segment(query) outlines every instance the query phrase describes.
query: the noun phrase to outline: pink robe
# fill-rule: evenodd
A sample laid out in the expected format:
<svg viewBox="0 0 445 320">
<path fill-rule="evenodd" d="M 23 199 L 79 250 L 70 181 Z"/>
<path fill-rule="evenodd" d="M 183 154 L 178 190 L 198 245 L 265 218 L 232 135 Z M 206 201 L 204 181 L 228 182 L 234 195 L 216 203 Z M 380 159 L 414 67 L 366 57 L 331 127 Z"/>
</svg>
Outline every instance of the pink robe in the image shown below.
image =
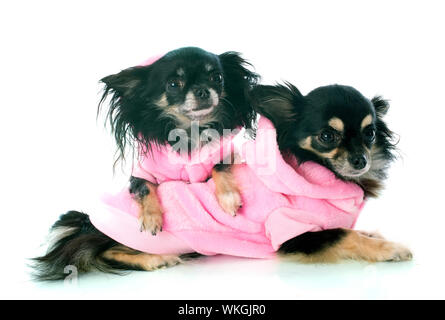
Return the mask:
<svg viewBox="0 0 445 320">
<path fill-rule="evenodd" d="M 215 187 L 212 179 L 205 182 L 164 181 L 158 188 L 158 196 L 164 211 L 164 220 L 163 231 L 154 236 L 146 232 L 140 232 L 137 217 L 138 207 L 126 188 L 117 194 L 108 194 L 104 196 L 102 205 L 90 218 L 95 227 L 113 239 L 127 246 L 144 252 L 156 254 L 178 254 L 197 252 L 206 255 L 224 254 L 243 257 L 264 258 L 273 256 L 283 242 L 309 231 L 317 231 L 335 228 L 353 228 L 357 218 L 365 202 L 362 189 L 358 185 L 337 179 L 331 171 L 313 162 L 308 162 L 298 166 L 295 158 L 283 159 L 277 146 L 275 129 L 269 120 L 263 117 L 259 121 L 256 139 L 245 143 L 241 153 L 245 162 L 234 166 L 233 172 L 241 193 L 243 205 L 234 218 L 220 208 L 214 193 Z M 159 168 L 177 170 L 175 166 L 170 167 L 165 163 L 161 163 Z M 190 171 L 186 171 L 189 179 L 195 175 Z M 169 177 L 182 177 L 182 175 L 169 174 Z"/>
</svg>

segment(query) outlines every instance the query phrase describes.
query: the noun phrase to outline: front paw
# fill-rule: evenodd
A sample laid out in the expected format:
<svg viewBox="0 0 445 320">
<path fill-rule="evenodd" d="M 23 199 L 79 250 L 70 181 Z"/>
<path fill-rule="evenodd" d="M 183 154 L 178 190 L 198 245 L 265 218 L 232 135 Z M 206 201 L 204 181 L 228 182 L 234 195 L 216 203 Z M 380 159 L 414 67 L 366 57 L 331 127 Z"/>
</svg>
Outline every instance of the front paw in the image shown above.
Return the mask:
<svg viewBox="0 0 445 320">
<path fill-rule="evenodd" d="M 412 260 L 413 256 L 412 252 L 407 248 L 401 245 L 397 244 L 393 244 L 393 248 L 392 252 L 388 258 L 384 261 L 393 262 L 404 261 L 408 261 Z"/>
<path fill-rule="evenodd" d="M 216 196 L 219 204 L 223 210 L 233 216 L 236 216 L 237 211 L 242 207 L 242 201 L 240 193 L 237 191 L 225 191 L 227 192 L 217 193 Z"/>
<path fill-rule="evenodd" d="M 380 254 L 377 260 L 377 261 L 386 262 L 392 262 L 407 261 L 412 260 L 413 256 L 412 252 L 409 249 L 402 245 L 395 243 L 391 242 L 387 242 L 385 241 Z"/>
<path fill-rule="evenodd" d="M 139 217 L 140 232 L 146 231 L 150 233 L 154 236 L 155 235 L 162 230 L 163 221 L 162 212 L 150 212 L 152 213 L 148 213 L 142 214 L 140 218 Z"/>
</svg>

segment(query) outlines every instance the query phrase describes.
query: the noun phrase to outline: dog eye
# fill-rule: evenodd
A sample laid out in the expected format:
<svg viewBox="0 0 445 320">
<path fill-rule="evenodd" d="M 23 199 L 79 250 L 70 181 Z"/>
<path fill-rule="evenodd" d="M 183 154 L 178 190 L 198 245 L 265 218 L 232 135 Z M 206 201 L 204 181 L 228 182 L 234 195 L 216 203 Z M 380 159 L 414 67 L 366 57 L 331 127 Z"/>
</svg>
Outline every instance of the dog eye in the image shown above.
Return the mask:
<svg viewBox="0 0 445 320">
<path fill-rule="evenodd" d="M 335 132 L 331 130 L 324 130 L 319 134 L 318 138 L 322 143 L 327 144 L 332 144 L 336 143 L 340 140 L 340 136 Z"/>
<path fill-rule="evenodd" d="M 366 138 L 367 139 L 372 142 L 373 141 L 375 140 L 375 129 L 371 127 L 369 127 L 364 130 L 364 134 Z"/>
<path fill-rule="evenodd" d="M 218 84 L 222 82 L 223 78 L 221 74 L 219 73 L 215 73 L 210 76 L 210 80 L 213 82 L 218 83 Z"/>
<path fill-rule="evenodd" d="M 166 90 L 170 92 L 175 92 L 179 90 L 183 87 L 183 82 L 181 80 L 177 79 L 173 79 L 173 80 L 168 81 L 166 86 Z"/>
</svg>

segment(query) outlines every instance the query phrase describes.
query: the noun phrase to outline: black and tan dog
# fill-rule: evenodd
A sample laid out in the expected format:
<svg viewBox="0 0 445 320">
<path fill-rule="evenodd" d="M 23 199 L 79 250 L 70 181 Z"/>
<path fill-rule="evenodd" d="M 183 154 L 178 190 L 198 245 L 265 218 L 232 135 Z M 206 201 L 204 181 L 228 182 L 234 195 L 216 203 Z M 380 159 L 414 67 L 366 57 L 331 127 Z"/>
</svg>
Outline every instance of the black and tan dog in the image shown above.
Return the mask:
<svg viewBox="0 0 445 320">
<path fill-rule="evenodd" d="M 292 153 L 300 162 L 314 161 L 333 171 L 338 178 L 356 183 L 362 187 L 366 197 L 377 197 L 382 187 L 388 167 L 394 159 L 394 146 L 391 142 L 392 134 L 383 120 L 389 106 L 388 102 L 380 97 L 375 97 L 370 101 L 353 87 L 334 85 L 317 88 L 304 97 L 295 86 L 287 83 L 286 85 L 268 86 L 258 85 L 253 92 L 255 107 L 259 113 L 269 118 L 277 129 L 278 143 L 282 153 Z M 299 261 L 320 262 L 332 262 L 341 259 L 351 259 L 371 261 L 391 261 L 410 260 L 412 256 L 411 252 L 401 245 L 385 240 L 379 234 L 342 229 L 336 229 L 317 232 L 309 232 L 284 242 L 278 252 L 283 255 L 296 257 Z"/>
<path fill-rule="evenodd" d="M 106 85 L 101 103 L 111 96 L 110 104 L 107 114 L 120 154 L 119 159 L 124 157 L 126 146 L 130 145 L 134 151 L 142 144 L 148 152 L 158 145 L 175 144 L 180 143 L 185 144 L 180 150 L 186 149 L 191 153 L 203 146 L 202 141 L 197 141 L 203 132 L 211 130 L 221 136 L 228 130 L 233 130 L 240 127 L 250 128 L 256 116 L 250 104 L 249 93 L 252 85 L 256 83 L 257 75 L 246 68 L 250 65 L 236 52 L 228 52 L 217 55 L 192 46 L 171 51 L 149 65 L 128 68 L 116 74 L 105 77 L 101 81 Z M 140 206 L 140 215 L 141 231 L 145 230 L 154 235 L 162 229 L 162 210 L 156 195 L 157 184 L 136 177 L 130 177 L 130 191 Z M 216 184 L 216 195 L 222 208 L 231 215 L 235 215 L 241 204 L 241 200 L 236 185 L 231 181 L 230 164 L 215 164 L 212 174 Z M 180 141 L 170 141 L 169 133 L 180 128 L 186 136 Z M 196 128 L 197 134 L 190 133 Z"/>
<path fill-rule="evenodd" d="M 278 143 L 283 154 L 292 153 L 302 162 L 314 161 L 333 171 L 341 179 L 355 182 L 362 187 L 367 197 L 376 197 L 381 189 L 389 165 L 394 158 L 394 146 L 391 142 L 392 134 L 382 119 L 390 105 L 380 97 L 369 100 L 353 88 L 337 85 L 318 88 L 304 97 L 293 85 L 288 84 L 284 86 L 256 86 L 251 93 L 252 103 L 257 112 L 271 120 L 277 129 Z M 47 254 L 36 259 L 37 277 L 44 280 L 64 279 L 63 269 L 68 265 L 75 265 L 80 273 L 95 270 L 114 272 L 119 269 L 153 270 L 163 266 L 170 266 L 182 261 L 182 257 L 174 256 L 160 256 L 137 251 L 122 245 L 100 232 L 91 223 L 87 214 L 71 211 L 61 216 L 51 229 L 59 234 Z M 363 260 L 372 262 L 381 261 L 403 261 L 412 259 L 412 253 L 403 246 L 386 240 L 377 234 L 344 229 L 335 229 L 316 232 L 308 232 L 282 243 L 278 253 L 283 256 L 305 262 L 334 262 L 343 259 Z"/>
<path fill-rule="evenodd" d="M 138 157 L 151 156 L 152 147 L 183 144 L 178 150 L 188 150 L 189 154 L 198 150 L 206 144 L 200 139 L 205 132 L 216 132 L 219 137 L 242 127 L 250 129 L 255 119 L 256 115 L 250 103 L 250 91 L 257 81 L 258 75 L 248 69 L 251 65 L 236 52 L 226 52 L 218 55 L 195 47 L 186 47 L 171 51 L 148 65 L 132 67 L 100 79 L 105 86 L 99 109 L 104 109 L 105 102 L 109 102 L 106 112 L 108 121 L 118 147 L 118 160 L 123 159 L 128 148 L 137 153 Z M 140 255 L 136 251 L 121 245 L 103 235 L 93 227 L 85 214 L 71 210 L 53 225 L 52 232 L 58 233 L 57 241 L 45 256 L 36 259 L 41 278 L 54 279 L 62 276 L 64 267 L 69 264 L 77 266 L 80 272 L 88 270 L 92 267 L 102 270 L 111 270 L 117 268 L 130 269 L 134 268 L 150 270 L 182 261 L 176 256 Z M 129 188 L 130 193 L 139 206 L 140 230 L 155 235 L 162 230 L 163 218 L 163 211 L 157 196 L 157 184 L 132 175 Z M 241 204 L 241 198 L 231 173 L 231 159 L 222 159 L 221 163 L 215 163 L 210 175 L 204 178 L 213 178 L 215 182 L 215 194 L 221 207 L 229 214 L 235 215 Z M 179 129 L 186 133 L 178 140 L 170 141 L 170 132 Z"/>
</svg>

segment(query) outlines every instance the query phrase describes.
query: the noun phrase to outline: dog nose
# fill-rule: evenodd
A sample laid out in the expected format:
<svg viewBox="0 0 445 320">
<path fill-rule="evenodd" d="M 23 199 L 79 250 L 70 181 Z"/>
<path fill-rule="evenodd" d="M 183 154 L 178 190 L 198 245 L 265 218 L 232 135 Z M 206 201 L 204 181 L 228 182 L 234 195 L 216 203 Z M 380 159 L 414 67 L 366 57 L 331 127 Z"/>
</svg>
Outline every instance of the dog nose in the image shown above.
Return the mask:
<svg viewBox="0 0 445 320">
<path fill-rule="evenodd" d="M 194 93 L 196 97 L 202 100 L 205 100 L 209 98 L 210 94 L 209 90 L 207 88 L 199 87 L 194 90 Z"/>
<path fill-rule="evenodd" d="M 360 170 L 366 167 L 367 164 L 367 160 L 365 156 L 361 154 L 357 155 L 352 155 L 349 160 L 354 169 L 359 170 Z"/>
</svg>

